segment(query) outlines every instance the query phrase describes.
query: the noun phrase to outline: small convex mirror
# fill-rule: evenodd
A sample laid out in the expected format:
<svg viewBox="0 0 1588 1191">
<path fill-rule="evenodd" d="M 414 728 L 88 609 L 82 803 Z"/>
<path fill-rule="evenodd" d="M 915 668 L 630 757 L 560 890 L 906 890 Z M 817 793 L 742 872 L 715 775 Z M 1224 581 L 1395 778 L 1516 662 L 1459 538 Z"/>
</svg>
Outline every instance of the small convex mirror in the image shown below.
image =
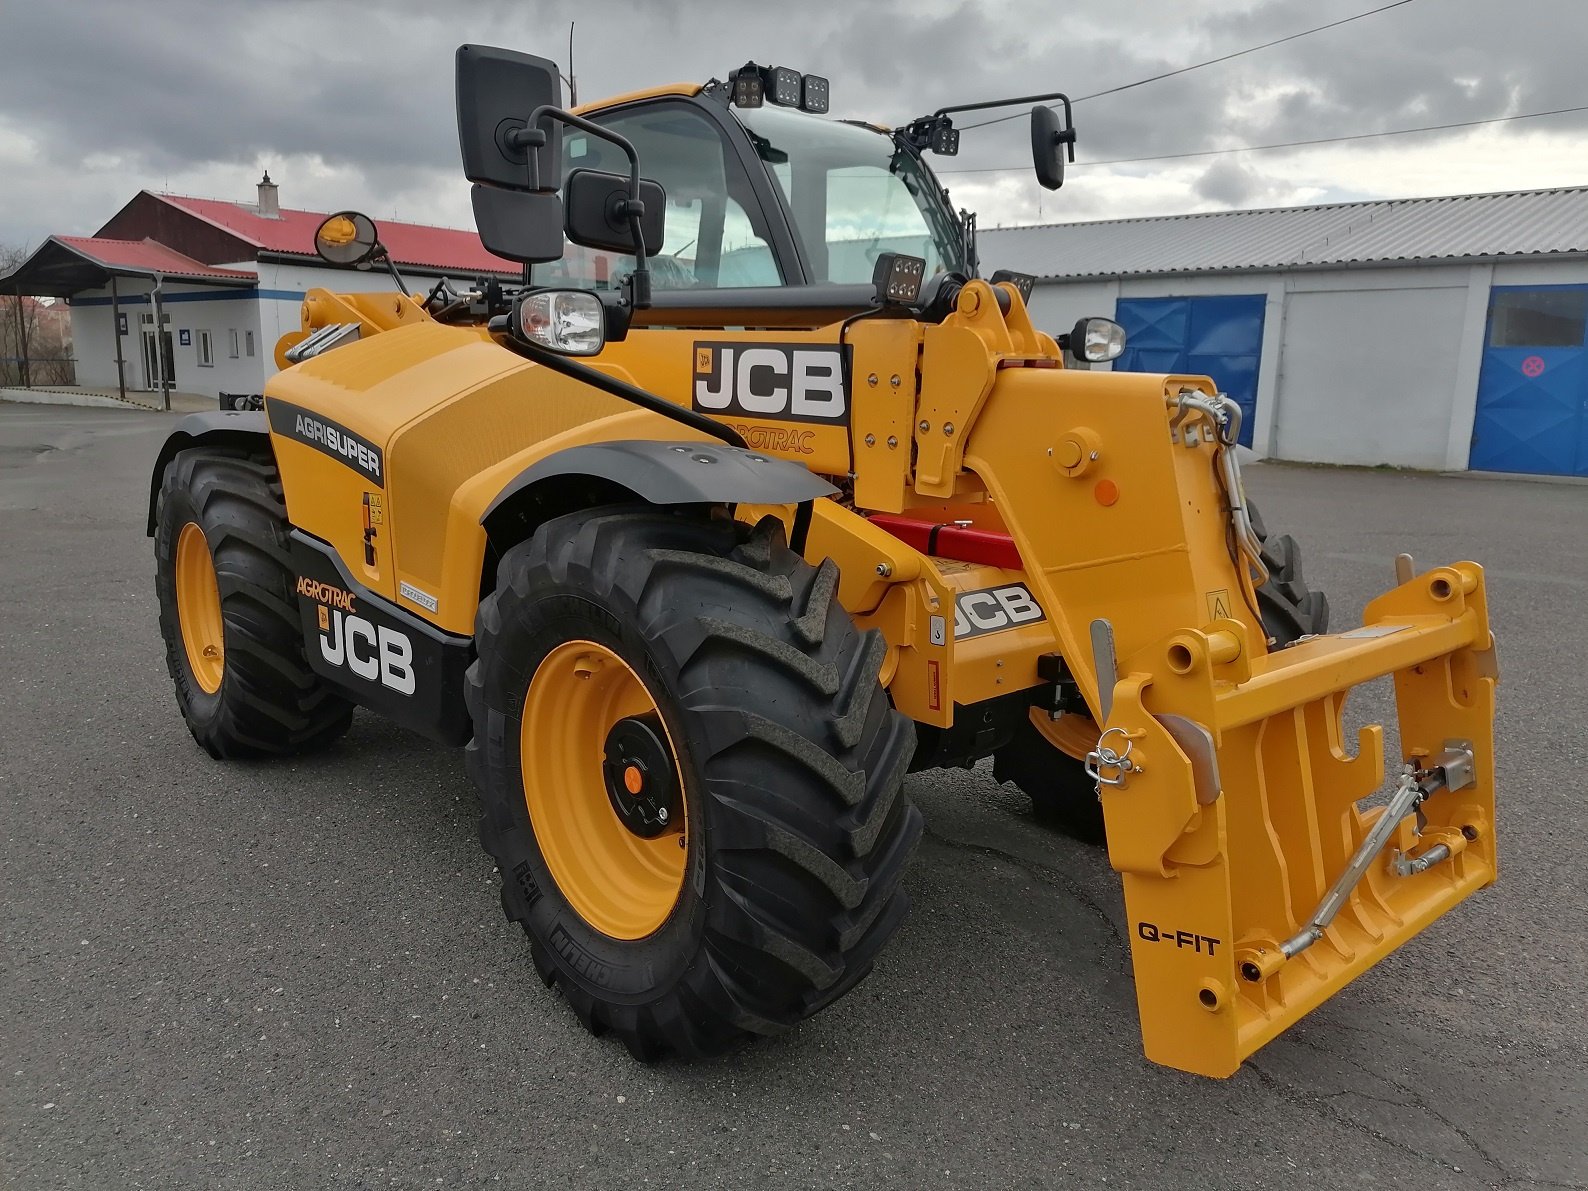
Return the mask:
<svg viewBox="0 0 1588 1191">
<path fill-rule="evenodd" d="M 520 339 L 564 355 L 585 356 L 597 354 L 605 343 L 605 313 L 599 298 L 594 292 L 583 290 L 548 290 L 531 291 L 520 298 L 513 313 L 512 328 Z"/>
<path fill-rule="evenodd" d="M 314 238 L 315 251 L 325 262 L 340 266 L 357 266 L 369 262 L 376 252 L 379 244 L 376 226 L 368 216 L 355 211 L 343 211 L 328 216 L 317 228 Z"/>
</svg>

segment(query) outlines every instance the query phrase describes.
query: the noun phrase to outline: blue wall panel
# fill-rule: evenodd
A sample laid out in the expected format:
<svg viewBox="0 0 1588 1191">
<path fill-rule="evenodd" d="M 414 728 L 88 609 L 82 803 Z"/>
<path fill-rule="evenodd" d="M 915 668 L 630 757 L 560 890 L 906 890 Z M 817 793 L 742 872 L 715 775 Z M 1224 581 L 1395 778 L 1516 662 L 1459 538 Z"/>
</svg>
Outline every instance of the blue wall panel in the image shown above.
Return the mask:
<svg viewBox="0 0 1588 1191">
<path fill-rule="evenodd" d="M 1116 304 L 1116 319 L 1127 332 L 1127 347 L 1115 366 L 1116 370 L 1197 374 L 1206 374 L 1244 410 L 1240 441 L 1250 447 L 1255 419 L 1258 368 L 1261 352 L 1266 298 L 1265 294 L 1173 298 L 1121 299 Z"/>
</svg>

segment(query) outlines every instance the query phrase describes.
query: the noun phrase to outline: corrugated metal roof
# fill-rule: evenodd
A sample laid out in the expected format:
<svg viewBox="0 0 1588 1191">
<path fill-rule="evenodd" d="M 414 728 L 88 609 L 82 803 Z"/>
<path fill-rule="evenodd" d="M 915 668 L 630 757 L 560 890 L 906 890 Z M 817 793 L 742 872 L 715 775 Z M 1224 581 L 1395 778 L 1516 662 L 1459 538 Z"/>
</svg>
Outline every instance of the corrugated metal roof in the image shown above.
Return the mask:
<svg viewBox="0 0 1588 1191">
<path fill-rule="evenodd" d="M 220 200 L 161 194 L 154 197 L 222 228 L 266 251 L 314 257 L 314 233 L 327 213 L 281 208 L 277 217 L 260 215 L 253 205 Z M 380 239 L 396 263 L 476 273 L 518 274 L 523 267 L 488 253 L 475 231 L 383 220 L 377 222 Z"/>
<path fill-rule="evenodd" d="M 50 238 L 112 272 L 128 271 L 142 275 L 156 273 L 166 276 L 238 283 L 257 283 L 257 274 L 251 271 L 222 268 L 199 262 L 167 246 L 150 239 L 138 241 L 56 235 Z"/>
<path fill-rule="evenodd" d="M 1174 216 L 983 229 L 978 234 L 983 262 L 991 269 L 1013 260 L 1046 279 L 1301 268 L 1588 252 L 1588 186 L 1534 191 L 1346 203 L 1316 206 L 1203 213 Z"/>
</svg>

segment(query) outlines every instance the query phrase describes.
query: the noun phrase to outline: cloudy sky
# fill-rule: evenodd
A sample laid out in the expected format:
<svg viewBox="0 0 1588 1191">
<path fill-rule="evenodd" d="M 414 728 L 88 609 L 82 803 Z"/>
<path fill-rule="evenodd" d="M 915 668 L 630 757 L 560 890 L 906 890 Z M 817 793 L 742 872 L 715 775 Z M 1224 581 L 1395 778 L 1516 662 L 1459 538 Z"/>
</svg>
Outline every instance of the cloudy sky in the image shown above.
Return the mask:
<svg viewBox="0 0 1588 1191">
<path fill-rule="evenodd" d="M 358 206 L 379 217 L 468 226 L 468 191 L 459 171 L 453 108 L 452 50 L 464 41 L 510 46 L 567 61 L 568 22 L 577 21 L 575 66 L 582 100 L 663 82 L 721 77 L 748 57 L 830 76 L 834 115 L 897 123 L 945 104 L 1060 89 L 1076 97 L 1373 9 L 1387 0 L 1124 0 L 1060 5 L 1048 0 L 800 0 L 774 4 L 704 0 L 472 0 L 468 3 L 322 0 L 73 0 L 55 3 L 0 0 L 0 246 L 36 243 L 47 234 L 91 234 L 140 188 L 244 201 L 265 166 L 280 185 L 282 206 L 323 210 Z M 1062 192 L 1041 192 L 1030 175 L 1026 122 L 1018 119 L 966 134 L 958 159 L 934 159 L 957 204 L 977 208 L 985 225 L 1588 184 L 1588 111 L 1463 130 L 1309 148 L 1124 164 L 1081 163 L 1372 132 L 1588 105 L 1588 0 L 1413 0 L 1389 11 L 1191 74 L 1078 105 L 1079 160 Z"/>
</svg>

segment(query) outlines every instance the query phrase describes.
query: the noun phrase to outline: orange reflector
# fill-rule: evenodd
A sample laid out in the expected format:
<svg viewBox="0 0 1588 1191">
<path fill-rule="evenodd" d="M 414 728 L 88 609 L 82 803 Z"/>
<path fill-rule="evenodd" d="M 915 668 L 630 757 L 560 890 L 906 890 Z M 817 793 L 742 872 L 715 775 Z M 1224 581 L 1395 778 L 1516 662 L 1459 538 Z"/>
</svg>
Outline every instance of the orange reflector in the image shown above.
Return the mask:
<svg viewBox="0 0 1588 1191">
<path fill-rule="evenodd" d="M 1106 507 L 1113 506 L 1119 498 L 1119 487 L 1112 479 L 1102 479 L 1094 486 L 1094 496 L 1099 504 Z"/>
<path fill-rule="evenodd" d="M 638 767 L 631 765 L 624 770 L 624 785 L 630 794 L 638 795 L 643 787 L 643 774 Z"/>
</svg>

